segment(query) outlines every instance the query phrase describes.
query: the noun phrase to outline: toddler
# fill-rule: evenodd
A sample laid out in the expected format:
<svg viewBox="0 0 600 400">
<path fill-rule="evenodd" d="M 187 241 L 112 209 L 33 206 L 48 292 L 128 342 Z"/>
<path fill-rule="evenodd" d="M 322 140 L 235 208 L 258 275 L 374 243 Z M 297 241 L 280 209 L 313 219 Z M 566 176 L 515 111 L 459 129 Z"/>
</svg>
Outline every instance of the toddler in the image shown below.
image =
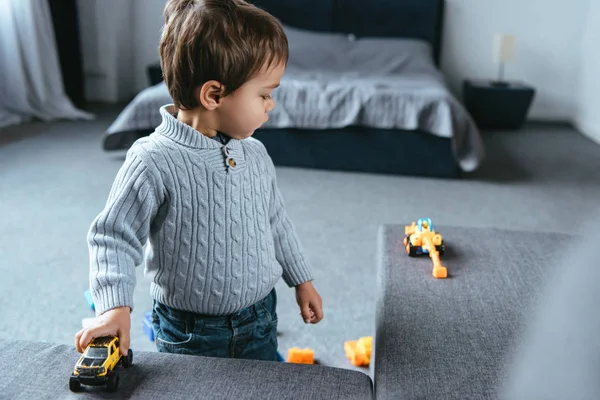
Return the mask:
<svg viewBox="0 0 600 400">
<path fill-rule="evenodd" d="M 90 284 L 97 315 L 92 325 L 76 333 L 75 340 L 78 351 L 82 352 L 93 338 L 108 335 L 119 336 L 122 355 L 127 353 L 130 342 L 130 316 L 136 282 L 135 268 L 145 260 L 145 274 L 150 277 L 156 347 L 159 351 L 207 356 L 272 360 L 277 360 L 277 301 L 274 287 L 281 277 L 289 287 L 294 287 L 301 315 L 305 323 L 318 323 L 323 317 L 321 298 L 312 284 L 313 276 L 277 185 L 274 166 L 264 146 L 250 136 L 268 120 L 268 112 L 275 107 L 271 92 L 278 86 L 288 59 L 288 43 L 281 24 L 266 12 L 242 0 L 169 0 L 165 8 L 165 23 L 159 49 L 162 71 L 174 104 L 161 107 L 162 122 L 150 136 L 140 139 L 131 147 L 110 191 L 106 205 L 92 224 L 88 236 L 91 263 Z"/>
</svg>

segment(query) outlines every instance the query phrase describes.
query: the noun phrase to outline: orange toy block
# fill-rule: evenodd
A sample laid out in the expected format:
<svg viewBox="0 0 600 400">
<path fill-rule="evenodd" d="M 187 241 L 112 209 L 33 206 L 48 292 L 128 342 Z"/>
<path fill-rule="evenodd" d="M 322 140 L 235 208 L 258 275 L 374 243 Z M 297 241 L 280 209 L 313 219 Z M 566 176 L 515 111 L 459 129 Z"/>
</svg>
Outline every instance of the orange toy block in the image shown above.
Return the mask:
<svg viewBox="0 0 600 400">
<path fill-rule="evenodd" d="M 310 364 L 314 364 L 314 350 L 307 348 L 303 349 L 297 348 L 290 348 L 288 351 L 288 362 L 293 363 Z"/>
<path fill-rule="evenodd" d="M 345 351 L 347 357 L 353 365 L 358 366 L 368 366 L 370 363 L 371 354 L 372 350 L 372 337 L 362 337 L 358 340 L 346 341 L 344 344 Z"/>
</svg>

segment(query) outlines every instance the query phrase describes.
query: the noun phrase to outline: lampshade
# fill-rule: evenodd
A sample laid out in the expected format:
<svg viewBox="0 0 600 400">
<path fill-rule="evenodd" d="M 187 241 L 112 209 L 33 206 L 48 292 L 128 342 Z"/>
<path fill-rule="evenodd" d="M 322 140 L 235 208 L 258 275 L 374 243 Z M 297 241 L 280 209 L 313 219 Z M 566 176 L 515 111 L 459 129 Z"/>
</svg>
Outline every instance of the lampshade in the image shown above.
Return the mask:
<svg viewBox="0 0 600 400">
<path fill-rule="evenodd" d="M 514 35 L 500 34 L 495 35 L 494 56 L 494 63 L 506 63 L 514 61 L 515 55 L 516 38 Z"/>
</svg>

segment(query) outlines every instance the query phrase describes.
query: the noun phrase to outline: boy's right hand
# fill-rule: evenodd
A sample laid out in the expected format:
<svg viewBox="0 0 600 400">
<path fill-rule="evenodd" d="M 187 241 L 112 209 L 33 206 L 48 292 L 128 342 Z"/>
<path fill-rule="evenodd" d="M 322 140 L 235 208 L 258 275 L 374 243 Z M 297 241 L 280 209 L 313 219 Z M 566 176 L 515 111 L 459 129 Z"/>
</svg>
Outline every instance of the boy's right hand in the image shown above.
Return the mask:
<svg viewBox="0 0 600 400">
<path fill-rule="evenodd" d="M 89 326 L 76 333 L 75 338 L 75 344 L 78 352 L 82 353 L 90 343 L 92 339 L 104 336 L 119 336 L 120 350 L 123 356 L 127 355 L 130 343 L 130 328 L 131 322 L 130 317 L 131 307 L 119 307 L 110 310 L 95 318 Z"/>
</svg>

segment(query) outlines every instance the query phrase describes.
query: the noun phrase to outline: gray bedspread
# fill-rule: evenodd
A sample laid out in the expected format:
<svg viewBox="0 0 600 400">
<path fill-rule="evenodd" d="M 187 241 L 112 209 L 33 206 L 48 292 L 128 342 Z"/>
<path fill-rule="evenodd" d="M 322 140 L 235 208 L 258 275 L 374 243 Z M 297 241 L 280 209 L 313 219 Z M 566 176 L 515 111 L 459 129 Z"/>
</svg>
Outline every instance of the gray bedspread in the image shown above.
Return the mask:
<svg viewBox="0 0 600 400">
<path fill-rule="evenodd" d="M 289 62 L 279 88 L 274 91 L 273 96 L 277 104 L 264 128 L 301 128 L 310 129 L 341 128 L 352 125 L 358 125 L 376 128 L 407 130 L 422 130 L 441 137 L 451 138 L 457 161 L 463 170 L 471 171 L 477 168 L 484 156 L 484 148 L 481 137 L 474 122 L 464 108 L 450 92 L 441 73 L 433 63 L 429 45 L 422 41 L 403 39 L 365 38 L 358 40 L 342 34 L 320 33 L 300 30 L 286 26 L 290 49 Z M 123 111 L 108 129 L 107 133 L 153 129 L 160 123 L 159 107 L 172 101 L 165 84 L 161 83 L 152 87 L 142 90 Z"/>
</svg>

